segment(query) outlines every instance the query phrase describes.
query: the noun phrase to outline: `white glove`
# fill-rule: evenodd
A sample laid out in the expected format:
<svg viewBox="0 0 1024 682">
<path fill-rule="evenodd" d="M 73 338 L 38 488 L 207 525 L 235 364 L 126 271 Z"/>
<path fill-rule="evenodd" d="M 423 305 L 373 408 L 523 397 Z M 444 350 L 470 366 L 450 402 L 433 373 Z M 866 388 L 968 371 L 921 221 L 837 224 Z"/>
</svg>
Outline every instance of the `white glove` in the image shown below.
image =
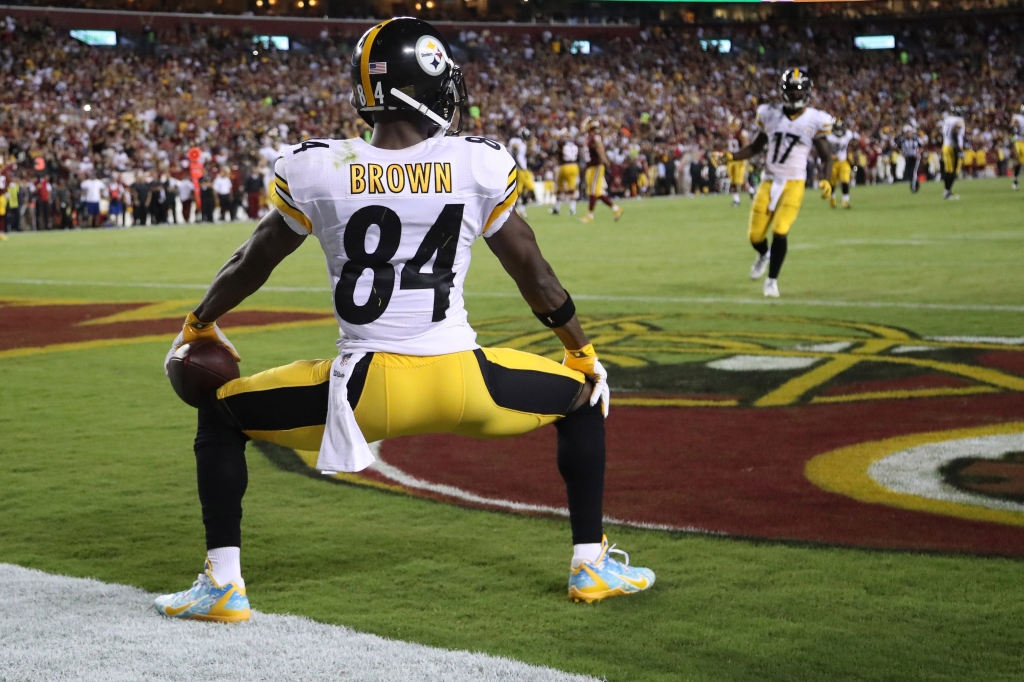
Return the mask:
<svg viewBox="0 0 1024 682">
<path fill-rule="evenodd" d="M 230 351 L 237 361 L 241 360 L 237 350 L 215 323 L 201 323 L 191 311 L 187 317 L 182 330 L 173 341 L 170 349 L 166 355 L 164 365 L 166 375 L 169 362 L 175 353 L 181 346 L 199 341 L 212 341 L 224 346 Z"/>
<path fill-rule="evenodd" d="M 610 407 L 610 388 L 608 384 L 608 373 L 598 360 L 595 359 L 594 366 L 595 382 L 590 399 L 590 405 L 594 406 L 599 400 L 602 401 L 602 412 L 605 419 L 608 416 Z"/>
<path fill-rule="evenodd" d="M 604 418 L 608 416 L 610 404 L 610 391 L 607 380 L 608 374 L 599 361 L 592 344 L 587 344 L 584 348 L 577 350 L 566 350 L 562 365 L 581 372 L 595 381 L 590 400 L 590 405 L 595 406 L 598 401 L 602 401 L 602 411 Z"/>
</svg>

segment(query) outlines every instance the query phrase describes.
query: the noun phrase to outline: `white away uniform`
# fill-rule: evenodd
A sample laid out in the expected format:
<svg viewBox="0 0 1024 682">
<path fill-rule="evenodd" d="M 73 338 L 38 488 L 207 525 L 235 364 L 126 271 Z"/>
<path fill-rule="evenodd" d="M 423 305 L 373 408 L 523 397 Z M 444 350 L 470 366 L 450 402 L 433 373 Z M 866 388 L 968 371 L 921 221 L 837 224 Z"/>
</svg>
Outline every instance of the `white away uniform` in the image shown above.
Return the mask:
<svg viewBox="0 0 1024 682">
<path fill-rule="evenodd" d="M 500 144 L 480 137 L 440 137 L 400 150 L 381 150 L 361 140 L 313 140 L 288 148 L 276 165 L 272 200 L 295 232 L 314 234 L 325 252 L 341 337 L 338 348 L 343 352 L 379 351 L 415 355 L 436 355 L 478 348 L 464 308 L 463 285 L 470 264 L 472 243 L 481 235 L 491 236 L 501 228 L 514 205 L 516 194 L 516 164 Z"/>
</svg>

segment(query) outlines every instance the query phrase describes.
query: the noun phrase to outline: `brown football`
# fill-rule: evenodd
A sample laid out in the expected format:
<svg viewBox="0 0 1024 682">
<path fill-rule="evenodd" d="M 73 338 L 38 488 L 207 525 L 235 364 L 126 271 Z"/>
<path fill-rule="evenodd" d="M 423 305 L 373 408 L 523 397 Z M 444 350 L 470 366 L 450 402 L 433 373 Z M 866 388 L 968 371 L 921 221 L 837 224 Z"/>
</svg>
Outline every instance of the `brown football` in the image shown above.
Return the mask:
<svg viewBox="0 0 1024 682">
<path fill-rule="evenodd" d="M 167 374 L 173 388 L 179 398 L 191 406 L 198 407 L 201 401 L 227 382 L 240 376 L 238 363 L 227 348 L 215 342 L 199 342 L 194 344 L 183 344 L 172 356 L 167 367 Z"/>
</svg>

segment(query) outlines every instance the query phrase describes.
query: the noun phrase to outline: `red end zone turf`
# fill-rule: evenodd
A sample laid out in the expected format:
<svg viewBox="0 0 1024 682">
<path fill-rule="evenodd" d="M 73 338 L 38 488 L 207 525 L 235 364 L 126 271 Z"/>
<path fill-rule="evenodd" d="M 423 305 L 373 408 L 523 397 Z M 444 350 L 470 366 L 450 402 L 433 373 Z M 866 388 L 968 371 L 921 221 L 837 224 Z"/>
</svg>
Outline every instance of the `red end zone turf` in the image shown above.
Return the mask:
<svg viewBox="0 0 1024 682">
<path fill-rule="evenodd" d="M 805 477 L 805 466 L 813 457 L 837 448 L 909 434 L 999 424 L 1024 418 L 1024 393 L 994 395 L 753 409 L 614 407 L 608 422 L 608 461 L 606 514 L 615 518 L 744 536 L 867 547 L 1024 556 L 1024 528 L 862 502 L 820 489 Z M 385 441 L 381 453 L 386 462 L 417 478 L 454 487 L 489 498 L 564 507 L 564 490 L 555 465 L 555 435 L 550 427 L 524 437 L 503 441 L 478 441 L 441 434 Z"/>
</svg>

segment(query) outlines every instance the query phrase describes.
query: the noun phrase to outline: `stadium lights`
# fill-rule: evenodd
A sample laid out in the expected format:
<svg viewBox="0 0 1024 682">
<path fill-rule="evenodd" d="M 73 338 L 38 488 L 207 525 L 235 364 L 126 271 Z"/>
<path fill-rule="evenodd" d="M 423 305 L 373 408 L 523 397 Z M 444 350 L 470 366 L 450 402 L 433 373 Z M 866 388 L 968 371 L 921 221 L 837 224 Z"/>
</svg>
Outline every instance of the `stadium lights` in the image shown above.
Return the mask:
<svg viewBox="0 0 1024 682">
<path fill-rule="evenodd" d="M 428 9 L 432 9 L 434 7 L 434 3 L 433 0 L 429 0 L 426 2 L 426 6 Z"/>
<path fill-rule="evenodd" d="M 422 4 L 420 3 L 416 3 L 415 5 L 415 9 L 418 10 L 422 10 Z"/>
<path fill-rule="evenodd" d="M 257 0 L 256 4 L 258 8 L 259 7 L 262 7 L 264 3 L 263 4 L 263 0 Z"/>
<path fill-rule="evenodd" d="M 297 7 L 301 9 L 302 8 L 305 6 L 303 0 L 298 0 L 297 5 Z"/>
</svg>

